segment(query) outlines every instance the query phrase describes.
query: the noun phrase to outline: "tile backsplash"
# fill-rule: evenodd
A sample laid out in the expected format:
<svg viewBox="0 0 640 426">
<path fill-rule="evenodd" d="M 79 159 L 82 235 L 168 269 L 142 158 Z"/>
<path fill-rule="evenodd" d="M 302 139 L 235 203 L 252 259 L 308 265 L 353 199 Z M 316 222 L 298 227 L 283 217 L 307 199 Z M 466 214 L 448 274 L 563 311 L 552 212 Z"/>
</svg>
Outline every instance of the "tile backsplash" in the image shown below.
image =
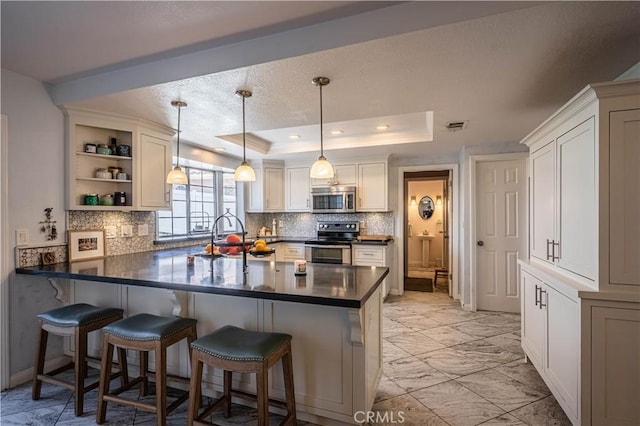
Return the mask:
<svg viewBox="0 0 640 426">
<path fill-rule="evenodd" d="M 199 242 L 195 240 L 154 244 L 156 237 L 156 212 L 120 212 L 98 211 L 68 211 L 67 230 L 78 230 L 105 229 L 105 227 L 115 227 L 115 237 L 105 239 L 106 245 L 106 254 L 110 256 L 156 250 L 190 246 L 205 242 L 206 238 Z M 392 212 L 379 213 L 328 214 L 294 213 L 246 213 L 245 218 L 245 228 L 250 238 L 255 237 L 262 226 L 270 227 L 274 218 L 278 224 L 281 220 L 283 224 L 282 229 L 278 229 L 277 235 L 297 237 L 313 237 L 316 233 L 316 221 L 340 221 L 351 220 L 358 221 L 366 225 L 360 232 L 364 234 L 394 234 L 394 221 Z M 22 267 L 38 265 L 40 261 L 40 253 L 52 250 L 55 254 L 57 263 L 67 261 L 67 245 L 62 243 L 58 245 L 51 245 L 40 247 L 17 248 L 17 266 Z M 133 227 L 133 236 L 125 237 L 121 236 L 123 227 L 128 225 Z M 138 225 L 147 225 L 148 235 L 142 236 L 138 235 Z"/>
</svg>

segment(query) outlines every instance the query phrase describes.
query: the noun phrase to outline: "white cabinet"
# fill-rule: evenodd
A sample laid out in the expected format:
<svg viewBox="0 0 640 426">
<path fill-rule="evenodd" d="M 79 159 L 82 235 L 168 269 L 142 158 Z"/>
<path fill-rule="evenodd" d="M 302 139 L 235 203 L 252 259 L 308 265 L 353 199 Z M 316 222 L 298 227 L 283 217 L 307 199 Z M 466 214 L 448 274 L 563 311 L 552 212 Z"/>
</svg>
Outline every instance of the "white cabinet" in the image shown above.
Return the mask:
<svg viewBox="0 0 640 426">
<path fill-rule="evenodd" d="M 569 279 L 597 290 L 614 289 L 624 291 L 631 285 L 637 288 L 640 276 L 640 196 L 637 189 L 640 178 L 638 167 L 640 160 L 640 109 L 640 79 L 588 86 L 525 138 L 521 143 L 528 145 L 532 153 L 529 160 L 530 182 L 530 250 L 531 262 L 543 268 L 549 268 Z M 620 276 L 619 270 L 629 274 L 626 279 Z"/>
<path fill-rule="evenodd" d="M 286 211 L 291 212 L 306 212 L 310 211 L 310 169 L 307 167 L 296 167 L 294 168 L 286 168 L 286 175 L 285 193 L 286 201 Z"/>
<path fill-rule="evenodd" d="M 392 286 L 392 277 L 394 276 L 393 265 L 393 252 L 391 243 L 384 245 L 354 244 L 352 247 L 352 264 L 358 266 L 376 266 L 389 267 L 389 273 L 382 283 L 382 297 L 385 298 L 388 294 Z"/>
<path fill-rule="evenodd" d="M 593 241 L 596 228 L 595 145 L 594 117 L 593 115 L 570 130 L 533 152 L 530 158 L 531 182 L 531 237 L 531 255 L 545 262 L 552 263 L 570 272 L 591 281 L 595 280 L 595 253 Z M 594 233 L 586 232 L 593 229 Z"/>
<path fill-rule="evenodd" d="M 579 354 L 580 318 L 578 301 L 562 293 L 547 282 L 529 272 L 523 271 L 521 275 L 522 306 L 521 313 L 522 347 L 574 425 L 578 423 L 579 395 Z"/>
<path fill-rule="evenodd" d="M 276 261 L 283 262 L 292 262 L 296 260 L 305 260 L 305 249 L 304 244 L 292 243 L 279 243 L 278 248 L 276 251 Z"/>
<path fill-rule="evenodd" d="M 334 172 L 334 177 L 330 179 L 319 179 L 315 178 L 311 179 L 311 186 L 326 186 L 330 185 L 353 186 L 357 186 L 357 168 L 356 164 L 339 164 L 333 166 Z"/>
<path fill-rule="evenodd" d="M 247 201 L 246 205 L 249 212 L 283 212 L 285 209 L 284 186 L 284 163 L 280 161 L 266 161 L 253 165 L 257 179 L 253 182 L 248 182 Z"/>
<path fill-rule="evenodd" d="M 153 135 L 145 134 L 141 134 L 140 139 L 140 154 L 138 158 L 139 178 L 138 183 L 140 196 L 139 201 L 138 210 L 161 210 L 170 209 L 171 205 L 171 186 L 162 182 L 166 182 L 166 177 L 172 167 L 172 147 L 171 140 L 164 139 Z"/>
<path fill-rule="evenodd" d="M 636 425 L 640 423 L 640 333 L 640 166 L 640 79 L 589 85 L 521 141 L 530 147 L 530 261 L 520 261 L 522 290 L 522 347 L 573 424 L 597 424 Z"/>
<path fill-rule="evenodd" d="M 66 209 L 71 210 L 106 210 L 117 211 L 170 209 L 169 189 L 165 183 L 167 174 L 171 166 L 173 129 L 137 119 L 111 114 L 105 114 L 64 107 L 66 144 Z M 122 206 L 108 205 L 85 205 L 85 195 L 90 194 L 105 195 L 123 191 L 126 195 L 126 204 Z M 85 151 L 85 144 L 110 145 L 114 142 L 118 145 L 130 146 L 130 155 L 126 156 L 99 154 Z M 126 179 L 107 178 L 97 178 L 96 171 L 116 167 L 126 174 Z"/>
<path fill-rule="evenodd" d="M 358 163 L 358 177 L 357 194 L 358 200 L 356 210 L 360 212 L 373 211 L 388 211 L 387 194 L 388 190 L 387 167 L 387 162 L 376 162 L 374 163 Z"/>
</svg>

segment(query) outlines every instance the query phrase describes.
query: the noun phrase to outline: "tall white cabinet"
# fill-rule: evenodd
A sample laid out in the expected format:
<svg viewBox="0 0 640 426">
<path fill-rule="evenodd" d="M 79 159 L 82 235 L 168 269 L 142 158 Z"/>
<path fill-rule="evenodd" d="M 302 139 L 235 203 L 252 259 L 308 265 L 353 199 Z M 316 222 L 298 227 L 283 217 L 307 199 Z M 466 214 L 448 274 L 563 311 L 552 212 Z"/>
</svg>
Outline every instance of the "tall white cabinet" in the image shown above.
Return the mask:
<svg viewBox="0 0 640 426">
<path fill-rule="evenodd" d="M 529 260 L 521 261 L 522 347 L 568 416 L 574 424 L 601 424 L 636 425 L 640 423 L 640 331 L 640 79 L 589 85 L 522 141 L 530 148 Z"/>
</svg>

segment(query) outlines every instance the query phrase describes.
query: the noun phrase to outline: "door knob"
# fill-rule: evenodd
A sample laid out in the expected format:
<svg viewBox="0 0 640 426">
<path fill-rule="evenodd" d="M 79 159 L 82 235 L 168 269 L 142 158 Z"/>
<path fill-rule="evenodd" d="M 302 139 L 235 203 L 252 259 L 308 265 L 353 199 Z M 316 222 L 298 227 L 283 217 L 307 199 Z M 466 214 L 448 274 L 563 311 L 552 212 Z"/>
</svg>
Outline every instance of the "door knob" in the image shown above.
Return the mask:
<svg viewBox="0 0 640 426">
<path fill-rule="evenodd" d="M 485 243 L 481 240 L 477 242 L 478 247 L 479 246 L 483 246 L 484 244 Z"/>
</svg>

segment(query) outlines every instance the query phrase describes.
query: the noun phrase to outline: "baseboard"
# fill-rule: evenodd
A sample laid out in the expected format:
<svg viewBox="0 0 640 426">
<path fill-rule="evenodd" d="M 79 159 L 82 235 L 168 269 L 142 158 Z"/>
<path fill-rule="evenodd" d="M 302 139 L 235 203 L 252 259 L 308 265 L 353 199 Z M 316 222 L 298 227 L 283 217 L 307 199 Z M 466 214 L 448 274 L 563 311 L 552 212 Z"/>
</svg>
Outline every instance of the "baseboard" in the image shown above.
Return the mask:
<svg viewBox="0 0 640 426">
<path fill-rule="evenodd" d="M 399 296 L 403 295 L 402 294 L 398 289 L 391 289 L 389 292 L 390 295 Z"/>
<path fill-rule="evenodd" d="M 12 388 L 20 385 L 27 382 L 31 381 L 33 379 L 34 367 L 27 369 L 11 375 L 10 380 L 9 387 Z M 52 359 L 45 362 L 44 372 L 50 371 L 63 366 L 67 364 L 71 361 L 70 357 L 63 355 Z"/>
</svg>

